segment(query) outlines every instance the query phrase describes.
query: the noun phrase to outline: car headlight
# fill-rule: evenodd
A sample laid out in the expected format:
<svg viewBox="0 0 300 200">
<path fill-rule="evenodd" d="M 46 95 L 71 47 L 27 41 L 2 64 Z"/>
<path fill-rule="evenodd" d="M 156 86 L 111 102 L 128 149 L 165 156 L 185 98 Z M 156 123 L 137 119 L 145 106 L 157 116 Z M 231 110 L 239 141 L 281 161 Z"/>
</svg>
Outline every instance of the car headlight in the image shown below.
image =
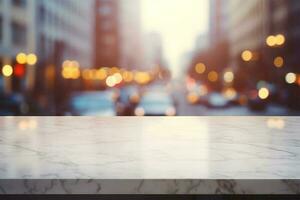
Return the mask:
<svg viewBox="0 0 300 200">
<path fill-rule="evenodd" d="M 187 101 L 191 104 L 195 104 L 199 101 L 199 97 L 197 93 L 192 92 L 188 94 L 187 97 Z"/>
<path fill-rule="evenodd" d="M 139 103 L 140 99 L 140 96 L 138 94 L 134 94 L 130 96 L 130 102 L 135 104 Z"/>
<path fill-rule="evenodd" d="M 143 108 L 139 107 L 135 109 L 135 115 L 138 116 L 144 116 L 145 114 L 145 110 Z"/>
<path fill-rule="evenodd" d="M 166 110 L 166 115 L 169 116 L 175 116 L 176 114 L 176 109 L 173 107 L 171 107 Z"/>
</svg>

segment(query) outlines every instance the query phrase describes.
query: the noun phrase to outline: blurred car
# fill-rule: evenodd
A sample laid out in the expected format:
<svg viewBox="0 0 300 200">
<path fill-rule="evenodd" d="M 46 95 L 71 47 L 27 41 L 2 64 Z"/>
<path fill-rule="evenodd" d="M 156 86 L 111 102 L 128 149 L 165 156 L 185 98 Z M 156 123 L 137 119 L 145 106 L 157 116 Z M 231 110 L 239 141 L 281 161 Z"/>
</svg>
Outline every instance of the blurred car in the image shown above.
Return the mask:
<svg viewBox="0 0 300 200">
<path fill-rule="evenodd" d="M 137 105 L 140 101 L 141 95 L 139 91 L 138 87 L 134 86 L 127 86 L 129 87 L 125 87 L 120 91 L 120 95 L 117 102 L 117 111 L 118 115 L 123 116 L 129 116 L 134 115 L 134 110 Z"/>
<path fill-rule="evenodd" d="M 228 88 L 224 88 L 222 92 L 223 97 L 228 100 L 229 104 L 233 106 L 235 106 L 243 104 L 244 96 L 240 93 L 237 92 L 234 88 L 230 87 Z"/>
<path fill-rule="evenodd" d="M 214 93 L 209 94 L 208 101 L 208 106 L 212 108 L 226 108 L 230 103 L 228 99 L 224 97 L 221 93 L 214 92 Z"/>
<path fill-rule="evenodd" d="M 143 97 L 141 101 L 135 110 L 135 115 L 138 116 L 174 116 L 176 115 L 176 111 L 175 104 L 171 96 L 167 93 L 151 92 L 151 91 L 146 93 Z"/>
<path fill-rule="evenodd" d="M 250 110 L 257 111 L 262 111 L 266 109 L 267 107 L 267 101 L 263 99 L 260 98 L 258 94 L 257 90 L 253 90 L 249 92 L 248 97 L 248 107 Z"/>
<path fill-rule="evenodd" d="M 116 116 L 117 114 L 115 106 L 114 97 L 114 92 L 110 91 L 106 91 L 108 92 L 87 92 L 76 94 L 75 94 L 71 100 L 71 114 L 77 116 Z"/>
<path fill-rule="evenodd" d="M 187 93 L 186 99 L 188 103 L 193 105 L 200 104 L 204 104 L 206 105 L 208 101 L 208 88 L 204 85 L 198 85 L 197 83 L 196 87 L 190 88 Z"/>
<path fill-rule="evenodd" d="M 18 95 L 12 95 L 6 96 L 8 95 L 0 95 L 0 116 L 12 116 L 21 115 L 22 113 L 22 104 L 24 100 L 23 100 L 22 96 Z"/>
</svg>

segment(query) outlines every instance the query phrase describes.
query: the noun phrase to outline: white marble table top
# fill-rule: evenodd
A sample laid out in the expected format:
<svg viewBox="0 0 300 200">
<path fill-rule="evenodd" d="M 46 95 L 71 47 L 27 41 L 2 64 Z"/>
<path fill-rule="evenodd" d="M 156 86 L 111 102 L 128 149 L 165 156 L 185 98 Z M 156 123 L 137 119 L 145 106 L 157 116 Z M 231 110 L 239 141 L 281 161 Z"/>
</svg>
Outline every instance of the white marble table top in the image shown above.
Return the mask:
<svg viewBox="0 0 300 200">
<path fill-rule="evenodd" d="M 156 117 L 137 118 L 133 117 L 107 118 L 77 117 L 4 117 L 0 119 L 0 180 L 18 179 L 27 180 L 42 179 L 53 180 L 82 179 L 113 180 L 231 180 L 293 180 L 300 179 L 300 117 L 176 117 L 172 118 Z"/>
</svg>

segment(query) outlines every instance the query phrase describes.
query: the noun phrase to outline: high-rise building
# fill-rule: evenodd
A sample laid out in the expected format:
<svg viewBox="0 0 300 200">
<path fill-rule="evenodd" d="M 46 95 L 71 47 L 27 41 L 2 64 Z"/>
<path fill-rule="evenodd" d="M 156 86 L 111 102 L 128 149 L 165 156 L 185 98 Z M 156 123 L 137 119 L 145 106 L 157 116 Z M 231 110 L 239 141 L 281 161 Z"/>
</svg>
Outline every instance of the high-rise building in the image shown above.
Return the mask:
<svg viewBox="0 0 300 200">
<path fill-rule="evenodd" d="M 204 33 L 206 34 L 201 34 L 196 38 L 194 50 L 196 52 L 201 52 L 209 48 L 210 46 L 209 38 L 208 34 Z"/>
<path fill-rule="evenodd" d="M 236 86 L 244 85 L 244 88 L 258 88 L 258 83 L 267 82 L 273 85 L 280 94 L 286 93 L 290 95 L 281 95 L 284 96 L 290 96 L 291 101 L 290 105 L 299 105 L 300 100 L 296 94 L 299 93 L 299 86 L 296 82 L 296 77 L 300 70 L 299 67 L 300 62 L 297 56 L 299 51 L 300 31 L 300 23 L 297 16 L 300 10 L 300 2 L 293 0 L 253 0 L 249 1 L 237 0 L 228 0 L 228 11 L 231 15 L 228 15 L 228 26 L 231 62 L 230 66 L 234 66 L 238 74 Z M 291 80 L 285 80 L 290 72 L 294 83 L 290 84 Z"/>
<path fill-rule="evenodd" d="M 226 39 L 228 27 L 227 28 L 228 18 L 228 11 L 227 7 L 228 5 L 226 0 L 211 0 L 209 1 L 210 5 L 209 23 L 209 29 L 210 41 L 211 45 L 214 45 L 223 40 Z"/>
<path fill-rule="evenodd" d="M 62 51 L 62 59 L 76 60 L 84 67 L 91 67 L 93 59 L 93 44 L 94 12 L 92 12 L 94 7 L 94 0 L 88 0 L 83 1 L 79 0 L 39 0 L 35 0 L 38 19 L 36 19 L 38 26 L 36 29 L 38 34 L 37 38 L 40 49 L 44 50 L 43 54 L 47 56 L 53 54 L 56 50 Z"/>
<path fill-rule="evenodd" d="M 119 0 L 96 0 L 95 11 L 95 43 L 95 55 L 94 64 L 96 68 L 103 67 L 111 67 L 118 66 L 118 61 L 120 56 L 119 43 L 119 28 L 118 24 L 119 16 Z"/>
<path fill-rule="evenodd" d="M 50 0 L 1 0 L 0 5 L 0 53 L 1 67 L 5 64 L 13 64 L 18 53 L 23 52 L 27 54 L 32 53 L 36 54 L 40 62 L 44 64 L 54 64 L 59 70 L 63 61 L 67 59 L 77 60 L 83 66 L 91 67 L 92 61 L 93 42 L 92 31 L 93 23 L 89 23 L 94 19 L 92 10 L 94 2 L 93 0 L 82 1 L 80 0 Z M 26 87 L 33 88 L 36 68 L 31 67 L 26 69 L 28 71 L 26 77 Z"/>
<path fill-rule="evenodd" d="M 141 29 L 141 15 L 140 0 L 119 0 L 120 5 L 119 6 L 119 23 L 120 47 L 120 56 L 119 65 L 124 68 L 131 69 L 137 69 L 142 68 L 143 56 L 142 43 L 141 45 L 142 40 Z"/>
<path fill-rule="evenodd" d="M 116 66 L 129 69 L 139 68 L 142 62 L 141 36 L 140 11 L 140 0 L 96 0 L 96 17 L 95 36 L 96 40 L 95 53 L 95 65 L 97 68 L 102 67 L 112 67 Z"/>
<path fill-rule="evenodd" d="M 36 53 L 37 49 L 36 36 L 35 28 L 36 30 L 36 25 L 35 21 L 36 17 L 35 2 L 32 0 L 2 0 L 0 3 L 0 59 L 1 69 L 3 65 L 12 65 L 14 61 L 15 57 L 19 52 Z M 0 81 L 3 86 L 0 90 L 7 92 L 11 92 L 12 88 L 11 78 L 4 78 L 0 75 Z"/>
<path fill-rule="evenodd" d="M 231 63 L 232 66 L 236 66 L 238 65 L 236 61 L 244 50 L 258 50 L 263 42 L 264 44 L 267 29 L 266 25 L 267 21 L 266 11 L 267 7 L 265 0 L 253 0 L 249 1 L 237 0 L 228 0 L 228 13 L 231 13 L 228 16 L 228 27 L 230 48 L 230 52 L 233 63 Z"/>
<path fill-rule="evenodd" d="M 300 5 L 299 1 L 271 0 L 254 0 L 250 1 L 236 0 L 230 0 L 228 3 L 228 11 L 231 15 L 228 15 L 228 29 L 230 33 L 229 36 L 231 51 L 232 64 L 235 66 L 239 65 L 237 61 L 239 60 L 243 51 L 248 50 L 252 51 L 258 54 L 261 61 L 263 60 L 265 65 L 270 65 L 274 63 L 271 57 L 277 54 L 285 54 L 286 58 L 286 64 L 295 65 L 298 59 L 295 52 L 297 44 L 299 44 L 299 28 L 300 30 L 299 21 L 296 16 L 300 9 Z M 266 43 L 267 36 L 275 36 L 279 34 L 284 36 L 286 40 L 285 44 L 280 47 L 282 48 L 271 48 Z M 290 51 L 293 47 L 294 51 Z"/>
<path fill-rule="evenodd" d="M 155 32 L 153 32 L 145 35 L 144 42 L 144 55 L 145 53 L 144 60 L 145 65 L 144 69 L 147 70 L 152 68 L 156 66 L 161 66 L 165 67 L 166 66 L 162 66 L 165 64 L 163 52 L 162 39 L 160 34 Z"/>
</svg>

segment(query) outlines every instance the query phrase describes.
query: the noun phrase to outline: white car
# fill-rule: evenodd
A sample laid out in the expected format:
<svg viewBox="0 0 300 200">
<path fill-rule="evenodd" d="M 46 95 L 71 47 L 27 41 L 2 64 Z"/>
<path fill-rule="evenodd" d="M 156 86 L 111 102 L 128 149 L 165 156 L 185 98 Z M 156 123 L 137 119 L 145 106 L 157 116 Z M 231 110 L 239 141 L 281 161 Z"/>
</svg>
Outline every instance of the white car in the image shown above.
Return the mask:
<svg viewBox="0 0 300 200">
<path fill-rule="evenodd" d="M 117 115 L 113 96 L 112 97 L 111 92 L 85 92 L 83 93 L 79 93 L 72 98 L 71 103 L 72 114 L 76 116 L 115 116 Z"/>
<path fill-rule="evenodd" d="M 176 114 L 176 109 L 172 98 L 169 94 L 165 93 L 153 92 L 147 92 L 143 97 L 141 101 L 135 110 L 135 115 L 138 116 L 175 116 Z"/>
</svg>

